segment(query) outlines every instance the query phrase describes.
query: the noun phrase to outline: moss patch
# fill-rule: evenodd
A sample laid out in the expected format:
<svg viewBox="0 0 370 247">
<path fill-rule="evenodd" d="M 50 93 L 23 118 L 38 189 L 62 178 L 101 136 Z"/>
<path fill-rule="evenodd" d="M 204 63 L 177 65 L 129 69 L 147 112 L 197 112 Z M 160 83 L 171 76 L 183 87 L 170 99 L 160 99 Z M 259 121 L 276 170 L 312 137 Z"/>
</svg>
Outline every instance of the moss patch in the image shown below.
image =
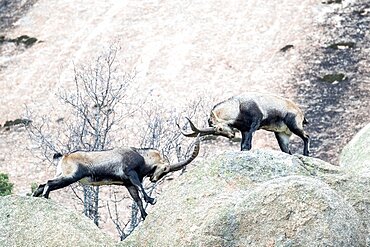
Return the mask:
<svg viewBox="0 0 370 247">
<path fill-rule="evenodd" d="M 8 128 L 9 130 L 9 127 L 19 125 L 23 125 L 27 126 L 33 121 L 28 119 L 23 119 L 19 118 L 21 119 L 10 120 L 6 121 L 4 125 L 4 127 Z"/>
<path fill-rule="evenodd" d="M 346 78 L 345 74 L 341 73 L 335 73 L 333 74 L 329 74 L 325 75 L 321 78 L 320 78 L 322 81 L 330 83 L 335 84 L 342 81 L 346 79 Z"/>
<path fill-rule="evenodd" d="M 329 1 L 324 1 L 321 3 L 326 4 L 341 4 L 342 2 L 342 0 L 327 0 Z"/>
<path fill-rule="evenodd" d="M 2 44 L 9 43 L 13 43 L 17 45 L 18 46 L 22 45 L 27 48 L 31 47 L 32 46 L 37 42 L 40 42 L 37 38 L 28 36 L 29 35 L 22 35 L 16 38 L 8 38 L 4 36 L 0 36 L 0 45 Z"/>
<path fill-rule="evenodd" d="M 292 45 L 288 45 L 284 46 L 284 47 L 280 49 L 280 52 L 285 52 L 292 48 L 294 48 L 294 46 Z"/>
<path fill-rule="evenodd" d="M 337 42 L 339 43 L 335 43 L 328 46 L 328 48 L 334 49 L 338 50 L 336 49 L 346 49 L 353 48 L 355 47 L 355 43 L 353 42 Z"/>
</svg>

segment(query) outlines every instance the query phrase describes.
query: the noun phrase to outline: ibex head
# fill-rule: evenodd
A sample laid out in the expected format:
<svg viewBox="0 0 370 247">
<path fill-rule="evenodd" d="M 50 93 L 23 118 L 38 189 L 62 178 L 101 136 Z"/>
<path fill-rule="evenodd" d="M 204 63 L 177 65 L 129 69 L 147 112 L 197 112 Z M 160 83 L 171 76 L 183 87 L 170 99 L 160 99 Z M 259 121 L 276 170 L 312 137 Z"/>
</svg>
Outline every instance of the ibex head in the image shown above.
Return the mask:
<svg viewBox="0 0 370 247">
<path fill-rule="evenodd" d="M 159 151 L 155 149 L 149 149 L 145 151 L 145 153 L 141 152 L 141 154 L 144 158 L 146 164 L 153 167 L 152 172 L 151 174 L 148 174 L 149 178 L 151 182 L 155 182 L 159 181 L 162 177 L 171 172 L 177 171 L 180 170 L 191 162 L 196 158 L 199 153 L 200 147 L 200 135 L 198 135 L 197 139 L 196 139 L 194 144 L 195 146 L 193 151 L 190 157 L 184 161 L 173 164 L 169 164 L 171 163 L 165 161 L 161 156 Z"/>
<path fill-rule="evenodd" d="M 208 121 L 208 122 L 210 126 L 205 128 L 200 129 L 196 127 L 192 121 L 188 118 L 186 117 L 189 123 L 190 127 L 193 132 L 194 133 L 187 133 L 183 132 L 183 131 L 179 125 L 178 126 L 180 129 L 181 133 L 185 136 L 190 137 L 194 137 L 198 135 L 202 136 L 209 135 L 218 135 L 226 137 L 231 139 L 235 137 L 235 132 L 228 124 L 221 122 L 217 121 L 217 116 L 213 118 L 213 111 Z"/>
<path fill-rule="evenodd" d="M 235 131 L 230 126 L 228 122 L 218 117 L 218 112 L 214 111 L 211 111 L 210 117 L 208 120 L 209 126 L 215 129 L 216 134 L 228 137 L 230 139 L 235 137 Z"/>
</svg>

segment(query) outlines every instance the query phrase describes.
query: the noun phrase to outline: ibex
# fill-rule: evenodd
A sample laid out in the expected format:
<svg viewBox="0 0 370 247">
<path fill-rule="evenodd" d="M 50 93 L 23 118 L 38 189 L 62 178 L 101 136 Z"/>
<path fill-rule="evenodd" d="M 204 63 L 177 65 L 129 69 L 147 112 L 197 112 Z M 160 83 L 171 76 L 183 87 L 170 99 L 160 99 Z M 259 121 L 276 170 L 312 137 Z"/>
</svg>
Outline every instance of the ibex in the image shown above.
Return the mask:
<svg viewBox="0 0 370 247">
<path fill-rule="evenodd" d="M 303 126 L 307 121 L 301 109 L 291 100 L 274 95 L 258 93 L 246 93 L 244 94 L 232 97 L 214 106 L 211 112 L 208 122 L 210 127 L 202 129 L 199 129 L 188 119 L 191 128 L 194 133 L 187 133 L 181 132 L 186 136 L 193 137 L 199 135 L 221 135 L 229 138 L 233 138 L 236 130 L 240 131 L 242 136 L 241 147 L 241 151 L 252 149 L 252 135 L 257 129 L 262 129 L 274 132 L 280 148 L 284 152 L 291 154 L 289 147 L 289 143 L 292 132 L 303 140 L 304 144 L 303 154 L 308 156 L 309 152 L 309 135 L 304 131 Z"/>
<path fill-rule="evenodd" d="M 104 151 L 79 151 L 64 155 L 58 154 L 53 156 L 58 160 L 57 173 L 54 179 L 48 180 L 46 184 L 40 184 L 32 196 L 42 196 L 48 199 L 50 191 L 56 190 L 67 186 L 78 181 L 87 185 L 122 185 L 126 187 L 139 208 L 143 219 L 147 216 L 138 192 L 141 192 L 145 201 L 151 204 L 155 204 L 155 199 L 147 195 L 142 185 L 143 178 L 148 176 L 152 182 L 156 182 L 168 173 L 179 170 L 187 165 L 197 157 L 200 147 L 200 138 L 198 136 L 191 156 L 184 161 L 174 164 L 170 164 L 164 161 L 158 150 L 154 149 L 120 148 Z"/>
</svg>

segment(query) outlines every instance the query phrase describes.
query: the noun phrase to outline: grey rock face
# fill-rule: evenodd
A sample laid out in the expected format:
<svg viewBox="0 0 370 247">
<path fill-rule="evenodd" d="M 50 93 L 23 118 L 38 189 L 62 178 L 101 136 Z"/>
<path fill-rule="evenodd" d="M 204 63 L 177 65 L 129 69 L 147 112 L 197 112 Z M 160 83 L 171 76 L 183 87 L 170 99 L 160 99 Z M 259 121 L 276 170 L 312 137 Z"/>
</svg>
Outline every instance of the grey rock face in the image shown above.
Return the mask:
<svg viewBox="0 0 370 247">
<path fill-rule="evenodd" d="M 109 237 L 103 234 L 95 224 L 91 221 L 82 215 L 79 215 L 50 200 L 40 198 L 12 196 L 0 197 L 0 246 L 8 247 L 13 246 L 110 246 L 114 245 L 114 241 Z"/>
<path fill-rule="evenodd" d="M 351 172 L 361 176 L 365 176 L 370 177 L 370 123 L 369 123 L 355 135 L 351 141 L 344 147 L 340 155 L 340 165 Z"/>
<path fill-rule="evenodd" d="M 279 152 L 257 150 L 249 152 L 226 153 L 198 165 L 176 180 L 164 191 L 145 222 L 136 232 L 123 242 L 121 246 L 135 246 L 139 244 L 145 246 L 366 246 L 366 236 L 369 232 L 368 210 L 363 208 L 370 196 L 369 190 L 365 188 L 369 181 L 359 179 L 341 168 L 313 158 L 290 155 Z"/>
</svg>

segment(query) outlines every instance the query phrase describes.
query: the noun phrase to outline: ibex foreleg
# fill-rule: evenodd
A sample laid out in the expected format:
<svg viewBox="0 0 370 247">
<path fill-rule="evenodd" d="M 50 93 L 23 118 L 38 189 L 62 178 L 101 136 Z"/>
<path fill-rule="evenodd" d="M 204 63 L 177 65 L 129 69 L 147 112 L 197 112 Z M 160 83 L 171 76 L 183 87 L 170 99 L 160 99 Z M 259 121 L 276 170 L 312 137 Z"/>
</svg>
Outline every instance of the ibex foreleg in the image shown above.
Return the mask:
<svg viewBox="0 0 370 247">
<path fill-rule="evenodd" d="M 149 203 L 153 205 L 156 203 L 156 200 L 147 195 L 137 174 L 135 171 L 131 171 L 126 175 L 128 175 L 130 182 L 135 186 L 137 190 L 141 192 L 144 198 L 145 202 Z"/>
<path fill-rule="evenodd" d="M 249 130 L 244 132 L 242 132 L 242 138 L 241 147 L 241 151 L 247 151 L 251 149 L 252 147 L 252 141 L 253 133 L 257 130 L 259 129 L 261 121 L 260 119 L 254 119 L 251 125 Z"/>
<path fill-rule="evenodd" d="M 132 185 L 130 186 L 126 186 L 126 187 L 129 192 L 131 196 L 134 200 L 138 206 L 141 214 L 141 218 L 142 217 L 144 221 L 147 215 L 147 214 L 143 206 L 143 204 L 139 196 L 139 193 L 136 187 Z"/>
</svg>

